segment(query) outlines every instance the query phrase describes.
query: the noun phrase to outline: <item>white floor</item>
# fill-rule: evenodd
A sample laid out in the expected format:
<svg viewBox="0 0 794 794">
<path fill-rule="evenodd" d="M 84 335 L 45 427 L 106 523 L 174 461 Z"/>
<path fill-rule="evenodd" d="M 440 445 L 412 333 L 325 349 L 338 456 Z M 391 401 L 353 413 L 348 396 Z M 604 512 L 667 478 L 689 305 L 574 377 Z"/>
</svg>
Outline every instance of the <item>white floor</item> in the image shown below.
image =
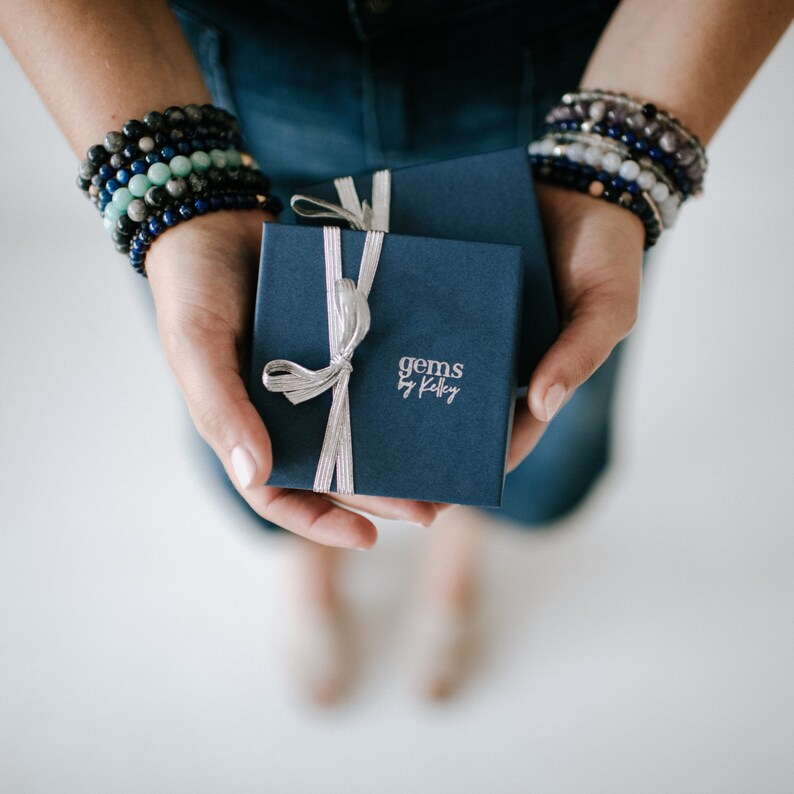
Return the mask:
<svg viewBox="0 0 794 794">
<path fill-rule="evenodd" d="M 7 50 L 0 49 L 3 88 L 0 319 L 0 406 L 0 791 L 9 793 L 160 792 L 392 793 L 635 792 L 791 792 L 794 725 L 794 501 L 792 451 L 794 245 L 791 75 L 794 70 L 794 33 L 791 29 L 713 142 L 706 194 L 690 204 L 653 266 L 620 395 L 619 455 L 614 469 L 578 516 L 552 531 L 527 534 L 496 526 L 484 561 L 486 589 L 476 673 L 458 700 L 436 708 L 418 701 L 405 665 L 420 535 L 417 527 L 384 523 L 375 549 L 350 555 L 346 588 L 360 635 L 360 684 L 347 704 L 324 713 L 301 702 L 279 656 L 282 538 L 263 534 L 231 508 L 206 470 L 197 470 L 185 412 L 161 354 L 149 310 L 147 288 L 113 253 L 93 211 L 72 186 L 75 160 Z"/>
</svg>

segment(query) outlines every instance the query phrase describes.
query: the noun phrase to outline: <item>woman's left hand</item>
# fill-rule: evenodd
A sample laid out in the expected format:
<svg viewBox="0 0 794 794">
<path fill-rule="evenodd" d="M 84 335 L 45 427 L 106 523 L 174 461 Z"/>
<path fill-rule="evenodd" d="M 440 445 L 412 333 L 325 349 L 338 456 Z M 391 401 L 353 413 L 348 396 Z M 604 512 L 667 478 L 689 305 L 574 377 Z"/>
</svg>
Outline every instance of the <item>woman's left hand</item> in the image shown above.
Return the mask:
<svg viewBox="0 0 794 794">
<path fill-rule="evenodd" d="M 527 398 L 517 404 L 506 470 L 511 471 L 529 454 L 541 437 L 551 419 L 574 392 L 606 359 L 617 344 L 630 333 L 636 321 L 640 292 L 645 232 L 642 221 L 627 209 L 570 189 L 538 182 L 536 189 L 546 242 L 553 271 L 562 332 L 538 364 L 531 377 Z"/>
</svg>

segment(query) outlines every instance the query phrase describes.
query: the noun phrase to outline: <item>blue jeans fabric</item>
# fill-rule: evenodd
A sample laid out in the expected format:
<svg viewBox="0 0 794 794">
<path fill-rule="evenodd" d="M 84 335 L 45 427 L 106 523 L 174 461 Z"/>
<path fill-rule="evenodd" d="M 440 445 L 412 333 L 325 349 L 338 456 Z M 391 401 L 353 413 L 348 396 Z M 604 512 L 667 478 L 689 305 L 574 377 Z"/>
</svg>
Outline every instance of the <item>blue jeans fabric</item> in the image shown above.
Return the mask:
<svg viewBox="0 0 794 794">
<path fill-rule="evenodd" d="M 285 204 L 282 222 L 295 222 L 288 200 L 296 188 L 341 176 L 517 146 L 534 139 L 546 112 L 565 91 L 574 89 L 617 0 L 567 1 L 541 4 L 530 0 L 268 0 L 263 2 L 180 0 L 171 4 L 196 54 L 215 102 L 239 116 L 249 150 L 272 180 L 273 191 Z M 620 344 L 607 361 L 577 392 L 556 417 L 531 455 L 506 478 L 503 507 L 487 512 L 527 527 L 555 520 L 579 505 L 609 460 L 611 403 L 621 352 Z M 281 529 L 262 519 L 264 528 Z"/>
</svg>

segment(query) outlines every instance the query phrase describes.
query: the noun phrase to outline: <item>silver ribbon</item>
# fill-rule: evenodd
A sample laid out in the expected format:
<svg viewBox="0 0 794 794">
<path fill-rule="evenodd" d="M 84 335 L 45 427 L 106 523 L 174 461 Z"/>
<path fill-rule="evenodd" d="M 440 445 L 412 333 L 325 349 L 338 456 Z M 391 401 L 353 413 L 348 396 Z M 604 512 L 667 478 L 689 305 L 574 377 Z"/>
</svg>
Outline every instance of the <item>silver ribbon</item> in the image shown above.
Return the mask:
<svg viewBox="0 0 794 794">
<path fill-rule="evenodd" d="M 263 372 L 263 384 L 269 391 L 283 393 L 294 404 L 311 399 L 331 388 L 333 392 L 332 404 L 313 486 L 314 492 L 329 492 L 335 469 L 337 474 L 337 493 L 354 494 L 353 462 L 348 385 L 352 369 L 351 359 L 356 348 L 370 329 L 370 313 L 367 300 L 377 268 L 385 232 L 381 230 L 368 230 L 365 238 L 357 286 L 351 279 L 342 278 L 341 229 L 335 226 L 324 226 L 325 260 L 330 362 L 328 366 L 314 371 L 289 360 L 273 360 L 267 363 Z"/>
<path fill-rule="evenodd" d="M 314 217 L 332 218 L 344 220 L 355 230 L 376 230 L 389 231 L 390 200 L 391 194 L 391 169 L 381 169 L 373 173 L 372 182 L 372 205 L 365 199 L 362 203 L 359 199 L 353 178 L 349 176 L 335 179 L 334 182 L 341 204 L 336 204 L 317 197 L 295 194 L 291 197 L 290 204 L 295 213 L 307 218 Z M 326 210 L 307 209 L 296 206 L 301 201 L 316 205 Z"/>
</svg>

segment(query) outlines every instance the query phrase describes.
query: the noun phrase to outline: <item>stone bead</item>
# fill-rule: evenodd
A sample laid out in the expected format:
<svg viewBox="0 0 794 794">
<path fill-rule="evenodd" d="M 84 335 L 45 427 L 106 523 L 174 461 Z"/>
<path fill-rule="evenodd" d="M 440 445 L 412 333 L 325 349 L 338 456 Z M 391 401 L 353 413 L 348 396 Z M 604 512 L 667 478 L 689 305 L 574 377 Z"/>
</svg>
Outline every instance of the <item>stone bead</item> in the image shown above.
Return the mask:
<svg viewBox="0 0 794 794">
<path fill-rule="evenodd" d="M 118 170 L 126 165 L 126 159 L 121 152 L 115 153 L 110 157 L 109 164 L 114 170 Z"/>
<path fill-rule="evenodd" d="M 213 166 L 217 168 L 224 169 L 227 165 L 226 157 L 224 151 L 220 149 L 212 149 L 209 153 L 210 158 Z"/>
<path fill-rule="evenodd" d="M 605 188 L 604 184 L 599 181 L 593 181 L 589 186 L 588 191 L 591 196 L 599 197 L 603 195 Z"/>
<path fill-rule="evenodd" d="M 227 166 L 230 168 L 239 168 L 241 164 L 241 157 L 239 151 L 233 148 L 230 148 L 225 151 Z"/>
<path fill-rule="evenodd" d="M 659 211 L 666 226 L 673 226 L 678 216 L 679 206 L 674 196 L 670 196 L 665 200 L 661 202 L 658 206 Z"/>
<path fill-rule="evenodd" d="M 140 121 L 135 119 L 130 119 L 122 127 L 123 134 L 130 140 L 135 140 L 147 134 L 146 126 Z"/>
<path fill-rule="evenodd" d="M 677 147 L 677 139 L 675 134 L 672 130 L 668 130 L 663 133 L 659 139 L 659 146 L 666 152 L 671 153 L 675 151 Z"/>
<path fill-rule="evenodd" d="M 145 203 L 149 206 L 155 208 L 163 207 L 168 202 L 168 195 L 163 187 L 154 186 L 148 189 L 144 197 Z"/>
<path fill-rule="evenodd" d="M 115 220 L 112 220 L 107 217 L 103 218 L 103 223 L 105 230 L 108 234 L 112 234 L 115 229 Z"/>
<path fill-rule="evenodd" d="M 97 167 L 87 159 L 80 162 L 78 170 L 79 176 L 84 179 L 90 180 L 97 172 Z"/>
<path fill-rule="evenodd" d="M 170 159 L 169 166 L 173 174 L 177 177 L 186 177 L 191 172 L 193 167 L 189 158 L 182 155 L 178 155 Z"/>
<path fill-rule="evenodd" d="M 626 160 L 621 165 L 619 171 L 620 176 L 628 181 L 635 181 L 639 175 L 641 170 L 639 165 L 636 161 L 630 160 Z"/>
<path fill-rule="evenodd" d="M 164 163 L 157 162 L 151 165 L 147 172 L 147 176 L 153 185 L 161 186 L 166 184 L 166 183 L 172 176 L 170 168 Z"/>
<path fill-rule="evenodd" d="M 208 190 L 210 186 L 210 180 L 206 174 L 198 171 L 193 171 L 187 178 L 189 186 L 192 192 L 197 195 L 201 194 Z"/>
<path fill-rule="evenodd" d="M 111 202 L 111 203 L 107 205 L 104 211 L 104 217 L 106 220 L 110 219 L 115 225 L 115 221 L 116 222 L 123 212 L 117 205 Z"/>
<path fill-rule="evenodd" d="M 626 208 L 630 207 L 633 201 L 633 197 L 631 193 L 627 191 L 621 193 L 617 202 L 622 206 Z"/>
<path fill-rule="evenodd" d="M 658 121 L 654 120 L 650 120 L 643 128 L 643 132 L 644 136 L 650 139 L 655 139 L 659 135 L 661 130 L 661 126 Z"/>
<path fill-rule="evenodd" d="M 132 220 L 138 222 L 142 222 L 146 217 L 148 213 L 145 203 L 139 197 L 130 202 L 127 208 L 127 216 Z"/>
<path fill-rule="evenodd" d="M 112 202 L 121 210 L 125 210 L 133 198 L 133 196 L 127 187 L 121 187 L 113 192 Z"/>
<path fill-rule="evenodd" d="M 142 153 L 146 154 L 152 151 L 155 146 L 155 142 L 153 138 L 149 136 L 143 136 L 138 142 L 138 147 Z"/>
<path fill-rule="evenodd" d="M 658 203 L 664 201 L 670 195 L 670 191 L 668 187 L 664 182 L 658 181 L 650 191 L 651 198 Z"/>
<path fill-rule="evenodd" d="M 577 163 L 581 162 L 584 154 L 585 148 L 583 144 L 577 142 L 568 145 L 566 154 L 569 160 Z"/>
<path fill-rule="evenodd" d="M 595 102 L 591 102 L 590 106 L 587 110 L 587 115 L 594 121 L 601 121 L 606 114 L 607 110 L 606 102 L 601 99 L 597 99 Z"/>
<path fill-rule="evenodd" d="M 607 152 L 602 156 L 601 166 L 604 170 L 611 174 L 617 173 L 622 163 L 621 157 L 615 152 Z"/>
<path fill-rule="evenodd" d="M 115 153 L 119 152 L 123 149 L 126 142 L 122 133 L 115 131 L 107 133 L 104 139 L 104 147 L 108 153 Z"/>
<path fill-rule="evenodd" d="M 188 220 L 192 218 L 195 213 L 192 204 L 183 204 L 179 206 L 178 211 L 180 215 L 183 219 Z"/>
<path fill-rule="evenodd" d="M 130 238 L 136 231 L 139 226 L 130 218 L 125 213 L 119 217 L 116 223 L 116 228 L 120 235 L 123 235 Z"/>
<path fill-rule="evenodd" d="M 602 152 L 600 148 L 593 146 L 588 146 L 583 153 L 583 159 L 585 163 L 594 167 L 599 167 L 602 159 Z"/>
<path fill-rule="evenodd" d="M 704 173 L 704 169 L 700 162 L 693 162 L 686 170 L 686 174 L 690 179 L 695 180 L 700 179 Z"/>
<path fill-rule="evenodd" d="M 193 103 L 186 105 L 183 109 L 187 120 L 191 125 L 196 125 L 200 123 L 202 118 L 201 110 L 199 106 Z"/>
<path fill-rule="evenodd" d="M 181 177 L 171 177 L 165 184 L 165 189 L 170 196 L 178 199 L 185 195 L 188 188 L 186 180 Z"/>
<path fill-rule="evenodd" d="M 205 171 L 209 169 L 212 164 L 212 161 L 209 154 L 203 151 L 194 151 L 190 156 L 190 160 L 194 169 L 198 171 Z"/>
<path fill-rule="evenodd" d="M 644 191 L 651 190 L 656 183 L 656 176 L 650 171 L 646 170 L 642 170 L 636 179 L 636 181 L 639 187 Z"/>
<path fill-rule="evenodd" d="M 642 130 L 647 123 L 647 119 L 643 113 L 638 112 L 629 116 L 626 120 L 626 125 L 633 130 Z"/>
<path fill-rule="evenodd" d="M 675 159 L 678 164 L 685 167 L 690 165 L 695 161 L 696 157 L 695 151 L 689 147 L 677 150 L 675 154 Z"/>
<path fill-rule="evenodd" d="M 182 109 L 177 106 L 171 106 L 166 109 L 164 114 L 170 125 L 177 128 L 181 127 L 185 124 L 186 116 Z"/>
<path fill-rule="evenodd" d="M 86 157 L 88 161 L 94 165 L 99 166 L 106 162 L 109 158 L 109 154 L 103 146 L 98 144 L 88 148 Z"/>
<path fill-rule="evenodd" d="M 143 122 L 150 131 L 155 133 L 164 131 L 168 126 L 164 115 L 156 111 L 152 111 L 143 117 Z"/>
<path fill-rule="evenodd" d="M 212 167 L 207 173 L 213 188 L 222 189 L 228 187 L 228 172 L 220 168 Z"/>
<path fill-rule="evenodd" d="M 609 122 L 616 125 L 620 125 L 625 122 L 627 115 L 626 109 L 619 106 L 610 109 L 607 113 L 606 117 Z"/>
</svg>

